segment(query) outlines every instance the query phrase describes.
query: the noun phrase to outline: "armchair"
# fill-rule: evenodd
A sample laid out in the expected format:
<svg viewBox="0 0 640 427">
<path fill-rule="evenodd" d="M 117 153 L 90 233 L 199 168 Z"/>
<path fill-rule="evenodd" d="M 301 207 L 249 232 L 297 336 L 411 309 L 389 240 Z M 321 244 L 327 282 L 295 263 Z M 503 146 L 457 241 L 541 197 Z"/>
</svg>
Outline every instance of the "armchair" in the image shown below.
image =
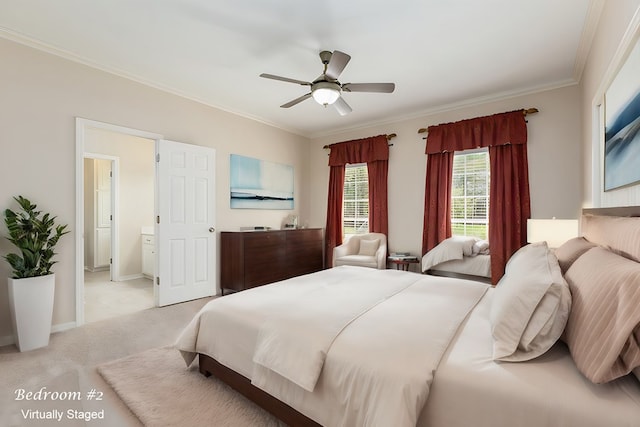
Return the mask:
<svg viewBox="0 0 640 427">
<path fill-rule="evenodd" d="M 344 243 L 334 248 L 333 255 L 333 267 L 344 265 L 350 265 L 368 267 L 382 269 L 386 269 L 387 247 L 387 239 L 385 234 L 379 233 L 367 233 L 369 234 L 353 235 Z"/>
</svg>

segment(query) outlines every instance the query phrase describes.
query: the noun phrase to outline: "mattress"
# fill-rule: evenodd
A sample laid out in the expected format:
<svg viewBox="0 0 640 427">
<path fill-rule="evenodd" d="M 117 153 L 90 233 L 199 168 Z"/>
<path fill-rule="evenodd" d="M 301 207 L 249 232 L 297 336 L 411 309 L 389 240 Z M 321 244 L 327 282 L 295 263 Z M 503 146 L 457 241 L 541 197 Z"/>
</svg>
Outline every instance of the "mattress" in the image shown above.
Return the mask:
<svg viewBox="0 0 640 427">
<path fill-rule="evenodd" d="M 640 426 L 640 383 L 632 374 L 605 384 L 593 384 L 578 371 L 564 343 L 558 342 L 547 353 L 533 360 L 516 363 L 492 361 L 492 343 L 489 319 L 489 312 L 494 289 L 491 289 L 472 313 L 445 355 L 436 372 L 430 395 L 419 419 L 419 426 L 440 427 L 513 427 L 578 426 L 582 427 L 623 426 Z"/>
<path fill-rule="evenodd" d="M 463 280 L 454 280 L 395 270 L 380 270 L 348 266 L 343 266 L 234 294 L 210 302 L 187 327 L 178 341 L 178 348 L 190 355 L 195 352 L 206 354 L 252 380 L 255 385 L 323 425 L 340 426 L 373 425 L 414 426 L 425 403 L 437 365 L 459 327 L 487 290 L 489 285 Z M 316 384 L 309 384 L 306 369 L 298 373 L 298 365 L 314 359 L 320 353 L 327 354 Z M 327 324 L 332 332 L 337 318 L 339 331 L 335 339 L 329 336 L 330 346 L 325 352 L 323 344 Z M 285 345 L 263 354 L 263 346 L 272 346 L 274 338 Z M 274 322 L 282 325 L 278 334 L 272 335 L 270 326 Z M 262 356 L 275 357 L 275 364 L 266 364 Z M 360 300 L 372 299 L 377 300 L 372 304 L 362 305 Z M 315 337 L 320 337 L 321 346 L 314 350 L 317 345 Z M 345 308 L 355 314 L 344 317 Z M 278 360 L 290 361 L 283 366 Z M 295 305 L 306 306 L 300 311 Z M 319 303 L 318 308 L 308 305 Z"/>
<path fill-rule="evenodd" d="M 603 385 L 593 385 L 578 372 L 565 346 L 559 342 L 543 356 L 528 362 L 514 363 L 497 363 L 492 360 L 492 340 L 489 322 L 489 310 L 494 290 L 489 289 L 455 334 L 436 370 L 426 403 L 419 413 L 418 426 L 430 427 L 505 426 L 539 427 L 550 426 L 577 426 L 640 427 L 640 383 L 631 375 Z M 181 336 L 182 341 L 197 340 L 196 351 L 211 356 L 219 362 L 248 378 L 253 378 L 255 366 L 252 360 L 261 325 L 265 322 L 264 306 L 304 291 L 293 280 L 277 283 L 212 301 L 220 306 L 220 310 L 204 315 L 199 319 L 200 337 Z M 327 385 L 322 373 L 314 392 L 309 392 L 290 383 L 275 378 L 271 388 L 288 398 L 282 400 L 312 419 L 321 420 L 331 411 L 339 411 L 347 403 L 336 400 L 336 394 Z M 355 333 L 346 328 L 336 341 L 330 352 L 343 353 L 349 348 L 343 339 L 350 335 L 357 339 L 361 333 Z M 371 337 L 385 337 L 399 332 L 371 330 Z M 455 279 L 429 277 L 451 286 L 461 282 Z M 382 425 L 375 420 L 369 420 L 365 425 Z M 358 400 L 357 392 L 349 395 L 349 400 Z M 379 339 L 379 345 L 385 346 L 384 339 Z M 368 357 L 376 357 L 373 350 Z"/>
</svg>

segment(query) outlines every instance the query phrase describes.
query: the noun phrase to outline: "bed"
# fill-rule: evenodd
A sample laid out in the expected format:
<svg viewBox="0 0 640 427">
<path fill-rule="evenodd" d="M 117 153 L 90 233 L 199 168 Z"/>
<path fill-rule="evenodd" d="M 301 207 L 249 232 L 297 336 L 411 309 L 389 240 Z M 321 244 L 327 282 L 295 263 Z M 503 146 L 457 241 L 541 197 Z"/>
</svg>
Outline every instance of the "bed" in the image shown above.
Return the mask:
<svg viewBox="0 0 640 427">
<path fill-rule="evenodd" d="M 616 211 L 586 211 L 583 216 L 584 241 L 573 242 L 558 253 L 553 270 L 553 286 L 540 297 L 512 346 L 511 337 L 522 320 L 511 317 L 505 327 L 499 316 L 513 316 L 505 289 L 516 289 L 524 283 L 513 273 L 527 263 L 523 255 L 509 261 L 505 282 L 515 280 L 512 285 L 492 287 L 476 281 L 430 276 L 401 271 L 340 267 L 219 298 L 206 305 L 181 334 L 176 345 L 189 364 L 197 356 L 202 374 L 217 376 L 290 425 L 412 425 L 436 427 L 477 426 L 640 426 L 640 382 L 630 369 L 640 365 L 640 313 L 632 291 L 640 289 L 640 218 L 627 218 L 622 215 L 640 215 L 640 209 Z M 582 327 L 578 316 L 590 313 L 587 299 L 601 301 L 589 293 L 613 289 L 620 284 L 621 303 L 632 303 L 623 317 L 630 324 L 625 331 L 603 333 L 592 342 L 583 333 L 607 326 Z M 601 286 L 603 278 L 582 269 L 598 268 L 593 258 L 602 258 L 628 279 Z M 587 342 L 587 349 L 604 349 L 605 369 L 598 365 L 594 372 L 592 355 L 581 350 Z M 521 253 L 541 255 L 551 264 L 552 260 L 544 244 L 524 247 Z M 538 310 L 544 305 L 552 315 L 545 321 Z M 623 354 L 611 356 L 621 341 L 625 343 Z M 564 271 L 564 286 L 556 276 Z M 582 288 L 580 281 L 590 282 Z"/>
<path fill-rule="evenodd" d="M 421 261 L 421 270 L 423 273 L 448 277 L 454 277 L 470 279 L 490 283 L 491 279 L 491 264 L 489 252 L 489 245 L 488 241 L 479 239 L 473 237 L 453 236 L 445 240 L 424 255 Z"/>
</svg>

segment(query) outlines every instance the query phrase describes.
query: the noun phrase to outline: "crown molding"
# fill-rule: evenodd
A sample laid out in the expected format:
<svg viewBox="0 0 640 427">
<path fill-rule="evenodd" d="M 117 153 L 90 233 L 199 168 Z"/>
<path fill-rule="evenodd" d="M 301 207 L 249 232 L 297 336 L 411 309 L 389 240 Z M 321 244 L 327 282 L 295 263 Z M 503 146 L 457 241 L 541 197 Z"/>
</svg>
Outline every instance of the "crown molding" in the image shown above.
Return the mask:
<svg viewBox="0 0 640 427">
<path fill-rule="evenodd" d="M 255 121 L 300 136 L 305 136 L 298 130 L 284 127 L 281 125 L 268 121 L 263 118 L 255 116 L 226 107 L 214 104 L 192 95 L 169 86 L 163 85 L 117 68 L 105 66 L 85 57 L 57 47 L 34 38 L 0 27 L 0 37 L 35 49 L 103 72 L 121 77 L 164 92 L 199 103 L 206 106 Z"/>
<path fill-rule="evenodd" d="M 97 70 L 133 81 L 140 84 L 232 114 L 308 139 L 315 139 L 368 128 L 374 126 L 381 126 L 407 120 L 415 119 L 431 115 L 484 104 L 573 85 L 577 84 L 578 79 L 568 79 L 548 84 L 498 93 L 431 107 L 411 113 L 392 116 L 383 121 L 375 120 L 349 127 L 334 127 L 328 131 L 312 132 L 305 132 L 266 120 L 262 118 L 209 102 L 177 89 L 157 83 L 117 68 L 104 66 L 90 59 L 46 43 L 42 41 L 8 29 L 0 27 L 0 37 L 70 61 L 84 65 Z M 600 12 L 606 0 L 591 0 L 588 16 L 594 15 L 597 17 L 588 19 L 589 23 L 585 27 L 592 28 L 588 46 L 589 48 Z M 586 38 L 584 29 L 581 41 L 581 51 Z M 588 54 L 588 48 L 584 60 Z"/>
<path fill-rule="evenodd" d="M 595 36 L 602 11 L 606 0 L 591 0 L 587 13 L 576 56 L 574 64 L 573 79 L 578 82 L 580 81 L 589 55 L 592 43 Z"/>
<path fill-rule="evenodd" d="M 322 138 L 339 134 L 366 129 L 375 126 L 377 127 L 394 124 L 401 121 L 405 121 L 422 118 L 432 115 L 490 103 L 543 92 L 556 89 L 577 85 L 579 83 L 572 79 L 566 79 L 554 83 L 542 85 L 534 86 L 527 88 L 493 94 L 469 99 L 456 102 L 432 107 L 413 113 L 402 115 L 393 116 L 383 121 L 374 121 L 356 126 L 337 129 L 335 128 L 330 131 L 314 133 L 307 136 L 308 138 L 313 139 Z"/>
</svg>

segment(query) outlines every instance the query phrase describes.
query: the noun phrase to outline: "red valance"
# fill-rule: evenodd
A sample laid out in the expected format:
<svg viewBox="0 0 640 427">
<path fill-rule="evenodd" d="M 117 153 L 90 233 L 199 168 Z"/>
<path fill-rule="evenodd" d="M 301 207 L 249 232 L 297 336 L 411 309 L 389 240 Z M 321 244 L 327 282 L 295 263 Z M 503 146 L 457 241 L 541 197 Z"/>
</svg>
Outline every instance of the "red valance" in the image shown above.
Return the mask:
<svg viewBox="0 0 640 427">
<path fill-rule="evenodd" d="M 527 140 L 527 131 L 524 110 L 514 111 L 470 119 L 428 127 L 428 134 L 425 154 L 460 151 L 484 147 L 512 144 L 525 144 Z"/>
<path fill-rule="evenodd" d="M 349 164 L 365 163 L 382 160 L 388 160 L 389 156 L 389 150 L 388 141 L 386 135 L 380 135 L 378 136 L 332 144 L 330 146 L 329 166 L 339 166 Z"/>
</svg>

